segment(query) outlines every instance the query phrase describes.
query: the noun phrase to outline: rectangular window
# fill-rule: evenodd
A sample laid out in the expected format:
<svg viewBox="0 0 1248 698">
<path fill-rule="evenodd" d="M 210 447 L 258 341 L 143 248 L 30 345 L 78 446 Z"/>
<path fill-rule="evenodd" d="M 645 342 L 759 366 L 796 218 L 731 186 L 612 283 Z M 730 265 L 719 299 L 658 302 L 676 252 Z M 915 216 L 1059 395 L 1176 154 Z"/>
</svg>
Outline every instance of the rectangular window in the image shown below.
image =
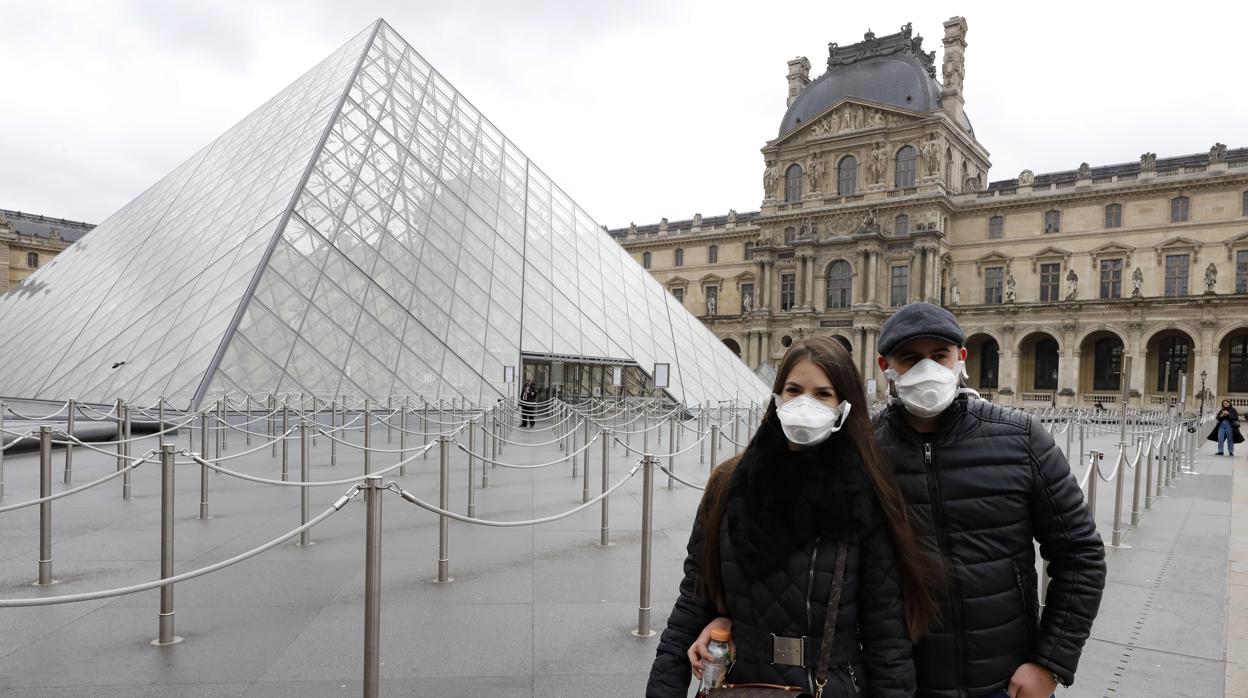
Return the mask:
<svg viewBox="0 0 1248 698">
<path fill-rule="evenodd" d="M 39 268 L 39 255 L 33 252 L 29 252 L 27 259 L 27 264 L 28 268 L 35 269 Z"/>
<path fill-rule="evenodd" d="M 743 257 L 745 261 L 751 261 L 753 257 L 753 250 L 754 244 L 751 242 L 745 242 L 743 248 Z"/>
<path fill-rule="evenodd" d="M 1241 250 L 1236 253 L 1236 278 L 1235 285 L 1236 293 L 1248 293 L 1248 250 Z"/>
<path fill-rule="evenodd" d="M 754 309 L 754 284 L 750 283 L 740 284 L 741 310 L 742 314 L 750 312 Z"/>
<path fill-rule="evenodd" d="M 895 236 L 904 236 L 908 235 L 908 216 L 903 214 L 896 217 L 895 220 Z"/>
<path fill-rule="evenodd" d="M 717 263 L 718 259 L 718 249 L 717 245 L 711 245 L 708 249 L 708 263 L 712 264 Z"/>
<path fill-rule="evenodd" d="M 1171 200 L 1171 222 L 1184 222 L 1189 220 L 1190 208 L 1190 201 L 1188 197 L 1179 196 Z"/>
<path fill-rule="evenodd" d="M 994 216 L 989 219 L 988 238 L 991 239 L 999 239 L 1003 238 L 1003 228 L 1004 218 L 1001 216 Z"/>
<path fill-rule="evenodd" d="M 1100 299 L 1115 299 L 1121 297 L 1123 259 L 1114 259 L 1112 260 L 1102 260 L 1100 264 Z"/>
<path fill-rule="evenodd" d="M 1189 255 L 1167 255 L 1165 261 L 1165 281 L 1164 292 L 1166 296 L 1186 296 L 1188 292 Z"/>
<path fill-rule="evenodd" d="M 1061 263 L 1040 264 L 1040 301 L 1047 303 L 1056 302 L 1060 300 L 1059 294 L 1061 273 Z"/>
<path fill-rule="evenodd" d="M 890 307 L 899 307 L 903 306 L 907 303 L 909 292 L 909 266 L 893 266 L 891 270 L 890 303 Z"/>
<path fill-rule="evenodd" d="M 1105 208 L 1105 228 L 1117 228 L 1122 226 L 1122 207 L 1118 204 L 1111 204 Z"/>
<path fill-rule="evenodd" d="M 1060 211 L 1053 210 L 1045 212 L 1044 216 L 1044 233 L 1056 233 L 1060 232 L 1061 222 L 1061 216 Z"/>
<path fill-rule="evenodd" d="M 795 274 L 781 274 L 781 310 L 788 311 L 794 307 L 795 303 Z"/>
<path fill-rule="evenodd" d="M 1242 194 L 1241 209 L 1241 216 L 1248 216 L 1248 191 L 1244 191 Z"/>
<path fill-rule="evenodd" d="M 997 305 L 1001 304 L 1002 300 L 1004 277 L 1004 267 L 989 267 L 984 270 L 984 277 L 985 281 L 984 290 L 984 303 L 990 305 Z"/>
<path fill-rule="evenodd" d="M 671 293 L 677 302 L 683 305 L 684 301 L 684 297 L 685 289 L 681 287 L 671 289 Z"/>
</svg>

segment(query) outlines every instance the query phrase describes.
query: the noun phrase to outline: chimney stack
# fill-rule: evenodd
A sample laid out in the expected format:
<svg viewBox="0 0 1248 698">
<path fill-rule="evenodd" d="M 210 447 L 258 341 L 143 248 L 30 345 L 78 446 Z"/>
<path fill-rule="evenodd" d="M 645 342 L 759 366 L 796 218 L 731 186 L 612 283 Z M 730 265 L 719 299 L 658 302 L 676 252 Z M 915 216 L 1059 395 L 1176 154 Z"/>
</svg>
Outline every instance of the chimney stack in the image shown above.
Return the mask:
<svg viewBox="0 0 1248 698">
<path fill-rule="evenodd" d="M 943 82 L 942 97 L 943 107 L 957 125 L 961 123 L 964 108 L 963 83 L 965 75 L 965 54 L 966 43 L 965 38 L 968 27 L 965 17 L 953 17 L 943 23 L 945 34 L 943 38 L 944 51 L 942 71 Z"/>
<path fill-rule="evenodd" d="M 800 56 L 788 61 L 788 96 L 786 106 L 790 106 L 811 82 L 809 77 L 811 66 L 810 61 L 805 57 Z"/>
</svg>

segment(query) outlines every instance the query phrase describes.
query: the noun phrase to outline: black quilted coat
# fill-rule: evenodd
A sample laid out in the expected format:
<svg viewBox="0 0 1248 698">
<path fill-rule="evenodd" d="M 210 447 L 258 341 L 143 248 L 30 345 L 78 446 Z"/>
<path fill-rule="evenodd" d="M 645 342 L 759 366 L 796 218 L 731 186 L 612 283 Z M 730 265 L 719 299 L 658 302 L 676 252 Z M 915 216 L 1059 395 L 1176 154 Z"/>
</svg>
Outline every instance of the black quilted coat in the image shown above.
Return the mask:
<svg viewBox="0 0 1248 698">
<path fill-rule="evenodd" d="M 1053 671 L 1064 685 L 1071 684 L 1101 600 L 1106 571 L 1104 547 L 1066 460 L 1037 418 L 980 400 L 959 399 L 940 416 L 933 442 L 926 444 L 905 420 L 902 407 L 893 405 L 875 420 L 877 437 L 896 470 L 911 521 L 927 545 L 941 556 L 949 580 L 942 593 L 941 620 L 914 648 L 919 696 L 938 698 L 977 697 L 1006 686 L 1017 666 L 1031 661 Z M 1039 609 L 1033 540 L 1038 541 L 1051 579 L 1042 615 Z"/>
<path fill-rule="evenodd" d="M 813 691 L 813 668 L 773 665 L 768 635 L 813 638 L 811 646 L 817 649 L 822 635 L 838 543 L 842 538 L 848 542 L 845 580 L 837 618 L 837 630 L 825 698 L 865 696 L 889 697 L 914 695 L 914 670 L 901 600 L 900 576 L 893 547 L 860 458 L 848 437 L 836 434 L 814 451 L 791 452 L 779 427 L 768 420 L 737 463 L 730 461 L 717 468 L 708 491 L 728 477 L 728 503 L 720 525 L 720 566 L 725 604 L 721 611 L 699 594 L 703 506 L 694 522 L 678 598 L 660 640 L 646 693 L 649 698 L 687 696 L 692 671 L 685 653 L 712 618 L 723 615 L 732 619 L 738 658 L 727 679 L 733 683 L 762 682 L 802 686 Z M 767 638 L 762 647 L 742 641 L 746 635 Z"/>
</svg>

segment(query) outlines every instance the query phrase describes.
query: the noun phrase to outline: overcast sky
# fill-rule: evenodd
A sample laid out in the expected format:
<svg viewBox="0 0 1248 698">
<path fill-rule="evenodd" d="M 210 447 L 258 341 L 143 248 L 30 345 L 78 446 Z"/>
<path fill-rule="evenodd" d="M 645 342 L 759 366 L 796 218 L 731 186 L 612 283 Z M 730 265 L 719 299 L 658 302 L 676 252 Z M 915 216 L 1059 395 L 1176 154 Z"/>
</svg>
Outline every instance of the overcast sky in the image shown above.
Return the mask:
<svg viewBox="0 0 1248 698">
<path fill-rule="evenodd" d="M 0 0 L 2 100 L 0 104 L 0 207 L 99 223 L 378 17 L 383 17 L 586 210 L 608 227 L 756 209 L 761 201 L 762 147 L 775 136 L 785 109 L 787 59 L 809 56 L 815 77 L 824 71 L 828 42 L 853 43 L 869 28 L 886 35 L 910 20 L 940 61 L 941 21 L 959 13 L 969 20 L 965 107 L 994 164 L 989 179 L 1009 179 L 1025 168 L 1041 172 L 1132 161 L 1147 150 L 1162 157 L 1206 151 L 1216 141 L 1248 147 L 1248 105 L 1242 33 L 1248 21 L 1248 3 L 1130 3 L 872 2 L 689 0 L 455 0 L 246 0 L 140 0 L 109 2 Z"/>
</svg>

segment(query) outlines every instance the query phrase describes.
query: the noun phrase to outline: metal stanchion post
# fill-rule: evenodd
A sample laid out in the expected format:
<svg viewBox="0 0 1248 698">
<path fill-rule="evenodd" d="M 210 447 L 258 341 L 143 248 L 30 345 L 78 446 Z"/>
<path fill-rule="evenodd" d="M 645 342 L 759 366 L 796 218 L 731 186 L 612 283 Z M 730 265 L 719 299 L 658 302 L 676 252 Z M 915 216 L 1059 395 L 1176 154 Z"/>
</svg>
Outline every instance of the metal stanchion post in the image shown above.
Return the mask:
<svg viewBox="0 0 1248 698">
<path fill-rule="evenodd" d="M 51 501 L 44 501 L 39 504 L 40 518 L 40 527 L 38 573 L 38 585 L 45 586 L 53 583 L 52 574 L 51 539 L 52 532 L 51 519 L 52 514 Z M 52 467 L 52 438 L 50 425 L 41 425 L 39 429 L 40 469 L 40 498 L 51 497 Z"/>
<path fill-rule="evenodd" d="M 497 434 L 493 431 L 497 428 L 496 407 L 482 413 L 483 438 L 482 447 L 484 452 L 489 454 L 491 462 L 482 464 L 482 470 L 481 489 L 487 488 L 489 484 L 489 473 L 497 456 L 496 452 Z"/>
<path fill-rule="evenodd" d="M 676 418 L 674 415 L 669 421 L 669 446 L 671 455 L 668 458 L 668 472 L 667 487 L 670 491 L 674 486 L 673 474 L 675 470 L 675 454 L 677 450 L 675 446 L 677 439 L 676 422 Z"/>
<path fill-rule="evenodd" d="M 200 519 L 209 519 L 208 508 L 208 468 L 201 464 L 200 467 L 200 491 L 199 514 Z M 201 413 L 201 449 L 202 453 L 201 458 L 205 460 L 209 458 L 208 454 L 207 427 L 208 417 L 207 413 Z"/>
<path fill-rule="evenodd" d="M 407 447 L 408 415 L 408 409 L 409 403 L 406 397 L 402 409 L 402 414 L 400 420 L 400 461 L 405 461 L 408 457 Z M 399 467 L 399 476 L 406 476 L 406 464 Z"/>
<path fill-rule="evenodd" d="M 371 412 L 368 399 L 364 400 L 364 422 L 363 439 L 364 453 L 363 457 L 364 463 L 364 471 L 366 475 L 371 473 Z"/>
<path fill-rule="evenodd" d="M 381 569 L 382 517 L 381 499 L 384 491 L 380 476 L 368 476 L 365 481 L 366 509 L 365 592 L 363 695 L 367 698 L 376 698 L 379 694 L 380 678 L 379 674 Z"/>
<path fill-rule="evenodd" d="M 1125 477 L 1126 454 L 1125 447 L 1120 447 L 1118 462 L 1116 469 L 1116 480 L 1114 518 L 1111 543 L 1112 547 L 1119 548 L 1127 548 L 1132 547 L 1122 542 L 1123 533 L 1121 525 Z"/>
<path fill-rule="evenodd" d="M 127 465 L 130 461 L 131 451 L 132 423 L 129 404 L 123 404 L 123 428 L 124 432 L 123 443 L 123 454 Z M 131 498 L 132 486 L 132 471 L 128 470 L 122 476 L 122 481 L 123 499 L 127 500 Z"/>
<path fill-rule="evenodd" d="M 218 458 L 221 452 L 228 451 L 228 435 L 229 419 L 224 398 L 218 401 L 218 410 L 219 418 L 217 427 L 220 437 L 218 449 Z"/>
<path fill-rule="evenodd" d="M 601 491 L 605 494 L 609 488 L 610 474 L 609 447 L 613 432 L 605 428 L 602 432 L 601 473 Z M 601 512 L 600 546 L 610 546 L 609 535 L 609 497 L 604 496 L 601 503 L 602 507 Z"/>
<path fill-rule="evenodd" d="M 1088 485 L 1088 489 L 1086 495 L 1088 509 L 1095 527 L 1097 492 L 1100 477 L 1099 472 L 1099 462 L 1103 457 L 1103 452 L 1092 450 L 1090 454 Z"/>
<path fill-rule="evenodd" d="M 125 402 L 122 398 L 117 398 L 115 405 L 115 417 L 117 432 L 117 449 L 116 469 L 121 470 L 124 466 L 124 457 L 125 453 L 124 440 L 124 419 L 123 415 Z"/>
<path fill-rule="evenodd" d="M 7 406 L 5 402 L 0 401 L 0 498 L 3 498 L 5 493 L 4 476 L 4 456 L 5 452 L 2 448 L 4 444 L 5 413 Z"/>
<path fill-rule="evenodd" d="M 587 415 L 582 417 L 583 430 L 582 431 L 582 446 L 587 447 L 590 442 L 590 421 Z M 587 450 L 580 455 L 583 470 L 587 472 L 589 469 L 589 456 Z"/>
<path fill-rule="evenodd" d="M 475 437 L 477 424 L 471 420 L 467 423 L 468 438 L 469 436 L 468 456 L 467 499 L 467 516 L 471 517 L 475 517 L 475 465 L 476 459 L 474 455 L 476 442 Z"/>
<path fill-rule="evenodd" d="M 331 438 L 329 438 L 330 446 L 330 467 L 336 466 L 337 458 L 337 442 L 336 438 L 333 434 L 337 427 L 337 412 L 338 400 L 336 398 L 331 401 L 330 424 L 330 430 Z M 343 421 L 345 422 L 345 411 Z"/>
<path fill-rule="evenodd" d="M 73 436 L 77 409 L 77 401 L 71 398 L 68 403 L 67 430 L 66 428 L 67 437 L 64 447 L 65 452 L 63 478 L 63 484 L 70 484 L 72 481 L 72 457 L 74 448 L 72 442 L 72 438 L 67 438 Z M 163 402 L 161 408 L 161 421 L 163 424 Z M 163 435 L 160 442 L 163 443 Z M 2 445 L 2 439 L 0 439 L 0 445 Z"/>
<path fill-rule="evenodd" d="M 640 576 L 640 594 L 638 614 L 638 625 L 633 634 L 639 637 L 652 637 L 654 633 L 650 626 L 650 592 L 652 527 L 653 523 L 653 478 L 655 462 L 654 456 L 648 453 L 644 455 L 643 478 L 643 487 Z"/>
<path fill-rule="evenodd" d="M 588 502 L 589 498 L 590 477 L 589 470 L 589 446 L 590 440 L 586 432 L 585 446 L 585 450 L 583 454 L 582 489 L 582 503 Z M 586 419 L 586 425 L 588 425 L 588 419 Z"/>
<path fill-rule="evenodd" d="M 428 402 L 422 398 L 422 404 L 421 417 L 422 447 L 429 445 L 428 444 Z M 422 454 L 422 460 L 427 460 L 428 456 L 428 448 Z"/>
<path fill-rule="evenodd" d="M 706 431 L 705 426 L 706 417 L 704 408 L 699 408 L 698 425 L 698 431 L 699 439 Z M 699 447 L 699 454 L 700 464 L 706 464 L 706 444 L 704 440 Z"/>
<path fill-rule="evenodd" d="M 161 544 L 160 557 L 161 579 L 167 579 L 174 574 L 174 503 L 175 496 L 174 481 L 174 446 L 170 444 L 161 445 L 161 462 L 162 466 L 161 485 Z M 174 588 L 171 583 L 161 587 L 158 637 L 152 644 L 158 646 L 166 646 L 180 642 L 182 638 L 174 635 Z"/>
<path fill-rule="evenodd" d="M 271 457 L 277 457 L 276 428 L 276 396 L 270 393 L 268 403 L 268 414 L 267 419 L 268 435 L 270 439 L 273 439 L 271 446 Z M 205 452 L 202 457 L 207 458 L 209 455 Z"/>
<path fill-rule="evenodd" d="M 710 428 L 710 434 L 709 438 L 710 444 L 709 448 L 710 454 L 710 464 L 709 466 L 712 470 L 718 463 L 718 458 L 719 424 L 712 424 Z"/>
<path fill-rule="evenodd" d="M 449 465 L 449 437 L 445 434 L 439 434 L 439 443 L 440 472 L 439 493 L 439 507 L 444 510 L 449 510 L 449 486 L 450 482 Z M 437 582 L 442 583 L 453 581 L 449 574 L 449 519 L 444 515 L 439 515 L 439 540 Z"/>
<path fill-rule="evenodd" d="M 1160 444 L 1154 449 L 1151 441 L 1153 437 L 1151 435 L 1147 435 L 1150 441 L 1146 471 L 1145 472 L 1144 501 L 1146 510 L 1151 510 L 1154 497 L 1153 484 L 1153 464 L 1155 459 L 1159 457 Z M 1137 468 L 1141 467 L 1137 464 Z"/>
<path fill-rule="evenodd" d="M 317 403 L 318 399 L 316 395 L 311 395 L 311 428 L 311 443 L 313 448 L 317 447 L 318 443 L 318 430 L 315 428 L 319 425 L 318 412 L 318 407 Z"/>
<path fill-rule="evenodd" d="M 394 411 L 393 404 L 393 397 L 387 397 L 387 444 L 392 443 L 393 425 L 393 415 Z"/>
<path fill-rule="evenodd" d="M 288 433 L 289 427 L 289 412 L 288 405 L 285 401 L 282 408 L 281 425 L 281 434 L 279 435 L 281 442 L 281 481 L 288 481 L 289 471 L 289 462 L 288 445 L 289 437 Z"/>
<path fill-rule="evenodd" d="M 578 460 L 576 455 L 577 441 L 578 438 L 577 431 L 574 427 L 569 427 L 567 434 L 567 439 L 571 439 L 569 448 L 565 450 L 565 453 L 570 454 L 571 467 L 572 469 L 571 474 L 572 478 L 578 477 Z"/>
<path fill-rule="evenodd" d="M 250 446 L 252 442 L 252 437 L 251 432 L 253 427 L 251 417 L 253 414 L 251 393 L 246 393 L 244 400 L 245 418 L 246 428 L 244 433 L 245 445 Z"/>
<path fill-rule="evenodd" d="M 302 419 L 300 425 L 300 431 L 301 483 L 310 481 L 309 426 L 306 419 Z M 310 507 L 310 487 L 300 487 L 301 493 L 301 526 L 309 521 Z M 303 530 L 300 535 L 300 546 L 306 546 L 311 545 L 310 536 L 310 530 Z"/>
</svg>

